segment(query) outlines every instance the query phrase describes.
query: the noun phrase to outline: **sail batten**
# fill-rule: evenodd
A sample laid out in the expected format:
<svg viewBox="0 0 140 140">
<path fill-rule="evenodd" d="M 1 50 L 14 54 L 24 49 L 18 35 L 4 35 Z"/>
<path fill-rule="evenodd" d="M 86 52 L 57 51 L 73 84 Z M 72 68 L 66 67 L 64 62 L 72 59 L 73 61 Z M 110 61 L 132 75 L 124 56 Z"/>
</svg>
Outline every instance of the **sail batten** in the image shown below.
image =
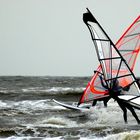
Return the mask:
<svg viewBox="0 0 140 140">
<path fill-rule="evenodd" d="M 105 58 L 99 59 L 100 61 L 105 60 L 118 59 L 120 59 L 120 57 L 114 57 L 110 58 Z"/>
<path fill-rule="evenodd" d="M 140 33 L 133 33 L 135 34 L 130 34 L 125 36 L 124 38 L 126 38 L 132 36 L 140 35 Z"/>
</svg>

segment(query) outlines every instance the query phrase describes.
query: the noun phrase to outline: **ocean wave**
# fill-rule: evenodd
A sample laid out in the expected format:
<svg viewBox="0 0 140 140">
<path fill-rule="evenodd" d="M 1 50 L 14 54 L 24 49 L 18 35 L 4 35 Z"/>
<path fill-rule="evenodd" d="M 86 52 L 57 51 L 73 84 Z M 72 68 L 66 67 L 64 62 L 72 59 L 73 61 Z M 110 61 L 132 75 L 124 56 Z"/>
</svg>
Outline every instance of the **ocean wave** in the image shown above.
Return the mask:
<svg viewBox="0 0 140 140">
<path fill-rule="evenodd" d="M 27 87 L 29 88 L 14 89 L 1 89 L 0 92 L 1 95 L 19 94 L 30 93 L 39 94 L 41 93 L 52 94 L 56 95 L 54 94 L 62 94 L 73 93 L 77 94 L 75 93 L 80 93 L 84 91 L 85 88 L 83 87 L 74 87 L 76 88 L 72 87 L 52 87 L 48 88 L 36 87 Z"/>
<path fill-rule="evenodd" d="M 29 88 L 23 89 L 21 90 L 25 93 L 29 92 L 27 93 L 31 92 L 34 93 L 32 92 L 37 93 L 48 93 L 52 94 L 63 93 L 74 93 L 83 92 L 85 88 L 83 87 L 75 87 L 77 88 L 69 87 L 54 87 L 43 89 L 39 87 L 35 87 L 33 88 Z"/>
<path fill-rule="evenodd" d="M 12 110 L 17 110 L 24 113 L 27 112 L 27 113 L 37 111 L 35 112 L 40 111 L 45 111 L 45 110 L 49 111 L 54 110 L 54 111 L 58 110 L 57 111 L 61 110 L 65 110 L 67 109 L 63 107 L 58 105 L 54 102 L 53 103 L 52 99 L 46 99 L 44 100 L 31 100 L 15 101 L 6 101 L 8 100 L 4 101 L 0 100 L 0 110 L 7 110 L 5 111 Z M 9 113 L 11 113 L 10 111 Z"/>
<path fill-rule="evenodd" d="M 137 127 L 130 128 L 130 125 L 136 125 L 136 122 L 129 111 L 128 116 L 128 125 L 124 124 L 123 119 L 122 113 L 116 102 L 114 105 L 114 100 L 109 100 L 108 108 L 104 108 L 102 102 L 97 102 L 97 107 L 91 108 L 91 112 L 86 116 L 81 116 L 80 112 L 75 112 L 71 110 L 67 110 L 62 108 L 60 110 L 55 107 L 59 106 L 50 100 L 26 100 L 24 101 L 15 102 L 13 101 L 0 101 L 0 110 L 3 105 L 3 108 L 9 107 L 9 109 L 13 109 L 11 112 L 16 113 L 14 109 L 19 110 L 23 113 L 17 114 L 19 115 L 7 116 L 12 119 L 10 119 L 10 125 L 12 121 L 15 123 L 19 122 L 21 128 L 14 130 L 15 128 L 7 130 L 2 128 L 0 135 L 1 137 L 3 132 L 3 134 L 8 136 L 7 140 L 22 139 L 20 140 L 28 139 L 32 139 L 34 138 L 42 140 L 43 139 L 48 139 L 53 137 L 57 139 L 78 138 L 78 140 L 88 140 L 92 139 L 96 140 L 127 140 L 127 138 L 135 138 L 139 136 L 140 131 L 129 131 L 132 130 L 139 130 L 135 128 Z M 39 109 L 41 113 L 43 112 L 44 114 L 36 114 L 35 111 L 38 112 Z M 8 113 L 8 108 L 3 110 Z M 5 113 L 3 119 L 7 117 Z M 30 114 L 22 114 L 25 112 Z M 17 137 L 22 136 L 24 137 Z M 29 119 L 30 116 L 30 122 Z"/>
<path fill-rule="evenodd" d="M 10 89 L 0 90 L 1 100 L 17 101 L 28 100 L 41 100 L 45 99 L 62 98 L 60 99 L 72 97 L 78 98 L 76 97 L 79 96 L 83 93 L 84 89 L 83 87 L 72 88 L 70 87 L 58 87 L 44 88 L 34 87 L 32 87 L 30 88 L 15 89 L 15 90 Z"/>
<path fill-rule="evenodd" d="M 1 91 L 0 89 L 0 94 L 6 94 L 19 93 L 19 90 L 7 89 L 2 89 Z"/>
<path fill-rule="evenodd" d="M 43 120 L 38 122 L 38 125 L 41 126 L 42 126 L 42 125 L 46 127 L 59 128 L 71 128 L 71 126 L 76 127 L 77 127 L 77 122 L 75 121 L 73 121 L 67 118 L 54 116 L 52 117 L 43 119 Z"/>
<path fill-rule="evenodd" d="M 51 109 L 52 107 L 52 105 L 48 102 L 52 101 L 49 99 L 45 99 L 47 100 L 26 100 L 17 102 L 11 101 L 0 101 L 0 109 L 14 109 L 23 110 L 21 111 L 26 110 L 30 111 L 34 110 L 38 110 Z"/>
<path fill-rule="evenodd" d="M 6 138 L 0 138 L 0 140 L 91 140 L 91 138 L 87 138 L 83 137 L 81 138 L 78 136 L 72 136 L 68 135 L 70 136 L 65 136 L 53 137 L 49 138 L 41 137 L 29 137 L 31 136 L 23 137 L 18 137 L 14 136 Z M 94 140 L 96 140 L 95 138 Z M 98 138 L 97 140 L 99 140 Z"/>
<path fill-rule="evenodd" d="M 140 131 L 130 131 L 128 132 L 124 132 L 116 134 L 110 135 L 104 138 L 104 140 L 140 140 Z"/>
<path fill-rule="evenodd" d="M 104 137 L 104 136 L 99 137 L 93 136 L 81 137 L 83 136 L 77 135 L 67 134 L 63 136 L 59 136 L 49 137 L 45 136 L 47 137 L 43 136 L 45 137 L 33 136 L 12 136 L 5 138 L 0 138 L 0 140 L 31 140 L 35 139 L 40 140 L 139 140 L 140 138 L 140 131 L 131 131 L 127 132 L 124 132 L 116 134 L 110 135 Z M 14 135 L 15 134 L 17 133 L 14 131 L 10 131 L 10 133 Z"/>
</svg>

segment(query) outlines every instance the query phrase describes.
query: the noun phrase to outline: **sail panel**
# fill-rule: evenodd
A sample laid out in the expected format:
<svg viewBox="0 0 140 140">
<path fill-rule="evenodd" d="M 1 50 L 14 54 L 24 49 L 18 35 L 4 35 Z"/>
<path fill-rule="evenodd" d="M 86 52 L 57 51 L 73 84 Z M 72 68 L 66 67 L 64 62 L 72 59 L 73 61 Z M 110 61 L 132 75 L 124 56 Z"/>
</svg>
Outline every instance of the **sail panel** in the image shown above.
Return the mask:
<svg viewBox="0 0 140 140">
<path fill-rule="evenodd" d="M 86 22 L 90 25 L 89 27 L 95 40 L 97 39 L 106 40 L 107 39 L 105 35 L 103 34 L 101 30 L 96 23 L 95 21 L 95 23 L 90 21 Z M 93 26 L 94 28 L 95 29 L 92 28 Z"/>
<path fill-rule="evenodd" d="M 122 36 L 118 41 L 116 44 L 116 47 L 119 51 L 123 57 L 125 59 L 131 70 L 135 69 L 134 68 L 137 56 L 140 50 L 140 21 L 139 23 L 140 19 L 140 16 L 138 16 L 138 17 L 130 26 L 125 32 Z"/>
</svg>

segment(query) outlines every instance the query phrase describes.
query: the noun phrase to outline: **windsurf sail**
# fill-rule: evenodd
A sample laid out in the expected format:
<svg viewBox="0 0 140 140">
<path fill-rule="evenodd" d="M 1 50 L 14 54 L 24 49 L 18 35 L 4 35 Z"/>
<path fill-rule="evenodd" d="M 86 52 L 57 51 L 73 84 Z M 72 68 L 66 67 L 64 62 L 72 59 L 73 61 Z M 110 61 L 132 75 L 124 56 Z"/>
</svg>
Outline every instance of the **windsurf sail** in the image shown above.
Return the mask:
<svg viewBox="0 0 140 140">
<path fill-rule="evenodd" d="M 140 17 L 139 15 L 136 19 L 125 32 L 122 36 L 118 41 L 116 44 L 116 46 L 119 51 L 123 57 L 126 61 L 132 71 L 134 70 L 134 68 L 136 61 L 137 56 L 140 50 Z"/>
<path fill-rule="evenodd" d="M 108 92 L 102 85 L 100 80 L 99 75 L 103 75 L 104 79 L 104 83 L 110 88 L 112 87 L 112 80 L 117 79 L 122 87 L 126 87 L 131 85 L 131 87 L 127 93 L 125 94 L 132 94 L 138 96 L 140 95 L 138 86 L 136 82 L 136 79 L 132 71 L 134 69 L 134 65 L 136 61 L 136 58 L 139 52 L 140 48 L 140 44 L 139 40 L 140 36 L 140 17 L 138 17 L 126 31 L 116 44 L 116 47 L 113 43 L 109 37 L 98 22 L 93 16 L 89 10 L 87 9 L 88 12 L 83 14 L 83 20 L 84 22 L 87 26 L 90 32 L 93 43 L 94 43 L 100 65 L 91 80 L 88 84 L 79 102 L 79 104 L 96 99 L 101 98 L 108 96 Z"/>
</svg>

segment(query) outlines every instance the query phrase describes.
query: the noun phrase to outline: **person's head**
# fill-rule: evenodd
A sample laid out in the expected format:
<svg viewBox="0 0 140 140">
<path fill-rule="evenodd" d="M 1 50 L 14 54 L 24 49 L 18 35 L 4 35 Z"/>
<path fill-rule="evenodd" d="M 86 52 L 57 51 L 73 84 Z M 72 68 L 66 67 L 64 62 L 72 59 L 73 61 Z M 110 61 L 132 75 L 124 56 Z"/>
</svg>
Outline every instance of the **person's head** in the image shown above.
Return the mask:
<svg viewBox="0 0 140 140">
<path fill-rule="evenodd" d="M 115 87 L 119 86 L 119 81 L 117 79 L 113 79 L 113 87 Z"/>
</svg>

